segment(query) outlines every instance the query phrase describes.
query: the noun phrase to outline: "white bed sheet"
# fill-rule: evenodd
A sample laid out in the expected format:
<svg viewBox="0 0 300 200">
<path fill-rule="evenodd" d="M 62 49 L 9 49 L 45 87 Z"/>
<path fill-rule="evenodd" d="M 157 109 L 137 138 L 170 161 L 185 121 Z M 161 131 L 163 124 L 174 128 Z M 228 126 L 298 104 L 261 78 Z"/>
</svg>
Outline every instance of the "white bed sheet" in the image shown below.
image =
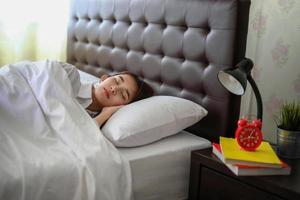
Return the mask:
<svg viewBox="0 0 300 200">
<path fill-rule="evenodd" d="M 178 134 L 145 146 L 132 148 L 117 148 L 125 160 L 126 159 L 130 162 L 133 185 L 133 194 L 135 200 L 180 200 L 187 199 L 188 195 L 189 174 L 190 168 L 190 151 L 197 149 L 202 149 L 210 147 L 211 143 L 207 140 L 184 131 L 183 131 Z"/>
<path fill-rule="evenodd" d="M 63 63 L 55 61 L 47 61 L 33 62 L 25 61 L 4 66 L 0 70 L 0 193 L 0 199 L 11 200 L 19 199 L 30 200 L 63 200 L 67 199 L 78 200 L 131 200 L 131 179 L 129 163 L 123 160 L 116 148 L 105 138 L 94 121 L 80 105 L 75 98 L 76 93 L 73 87 L 77 82 L 72 82 L 68 75 L 74 70 Z"/>
</svg>

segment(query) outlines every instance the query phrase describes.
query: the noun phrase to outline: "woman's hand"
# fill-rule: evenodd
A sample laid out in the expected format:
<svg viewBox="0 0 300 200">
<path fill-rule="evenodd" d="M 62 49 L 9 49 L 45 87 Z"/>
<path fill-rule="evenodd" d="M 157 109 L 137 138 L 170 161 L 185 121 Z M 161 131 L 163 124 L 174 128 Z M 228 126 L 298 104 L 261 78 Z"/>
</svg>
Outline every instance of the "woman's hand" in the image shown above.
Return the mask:
<svg viewBox="0 0 300 200">
<path fill-rule="evenodd" d="M 117 106 L 105 107 L 103 108 L 100 114 L 103 113 L 107 116 L 109 117 L 118 110 L 125 105 L 119 105 L 121 106 Z"/>
<path fill-rule="evenodd" d="M 114 113 L 122 107 L 125 105 L 121 105 L 119 106 L 106 107 L 102 108 L 102 109 L 101 113 L 94 118 L 97 122 L 99 126 L 103 125 L 105 121 L 107 121 L 113 114 Z"/>
</svg>

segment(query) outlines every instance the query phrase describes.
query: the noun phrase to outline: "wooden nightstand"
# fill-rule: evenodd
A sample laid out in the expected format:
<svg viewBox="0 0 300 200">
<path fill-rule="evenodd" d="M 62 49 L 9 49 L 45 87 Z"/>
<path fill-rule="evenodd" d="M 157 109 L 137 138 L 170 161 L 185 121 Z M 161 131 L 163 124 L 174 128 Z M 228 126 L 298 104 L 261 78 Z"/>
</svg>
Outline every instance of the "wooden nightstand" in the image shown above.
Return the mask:
<svg viewBox="0 0 300 200">
<path fill-rule="evenodd" d="M 192 151 L 191 156 L 191 166 L 190 177 L 189 196 L 189 200 L 201 200 L 199 199 L 208 200 L 212 199 L 215 200 L 223 199 L 238 200 L 252 200 L 257 199 L 268 200 L 293 200 L 300 199 L 300 159 L 292 160 L 283 160 L 292 167 L 291 175 L 287 176 L 247 176 L 249 177 L 236 176 L 213 154 L 211 148 L 208 149 Z"/>
</svg>

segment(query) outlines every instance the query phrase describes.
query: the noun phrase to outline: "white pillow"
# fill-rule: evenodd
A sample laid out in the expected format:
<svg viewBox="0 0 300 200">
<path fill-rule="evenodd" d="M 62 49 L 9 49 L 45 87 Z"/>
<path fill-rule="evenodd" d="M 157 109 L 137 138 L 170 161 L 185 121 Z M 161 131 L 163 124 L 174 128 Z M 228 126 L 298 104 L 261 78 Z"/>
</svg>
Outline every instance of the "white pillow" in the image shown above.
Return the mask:
<svg viewBox="0 0 300 200">
<path fill-rule="evenodd" d="M 168 136 L 173 135 L 194 124 L 207 115 L 207 110 L 194 102 L 181 98 L 170 96 L 155 96 L 126 105 L 111 116 L 102 129 L 103 134 L 117 147 L 133 147 L 148 144 Z"/>
</svg>

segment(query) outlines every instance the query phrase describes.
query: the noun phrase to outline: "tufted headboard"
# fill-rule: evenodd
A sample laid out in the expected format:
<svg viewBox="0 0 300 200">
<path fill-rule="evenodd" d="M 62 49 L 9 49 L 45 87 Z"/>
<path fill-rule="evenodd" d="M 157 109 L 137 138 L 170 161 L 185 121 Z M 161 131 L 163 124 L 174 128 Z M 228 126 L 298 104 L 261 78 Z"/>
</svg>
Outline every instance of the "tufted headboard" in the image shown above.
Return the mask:
<svg viewBox="0 0 300 200">
<path fill-rule="evenodd" d="M 82 70 L 97 76 L 102 74 L 126 70 L 138 75 L 153 87 L 157 95 L 173 95 L 191 100 L 204 106 L 208 111 L 208 115 L 197 124 L 189 128 L 188 131 L 216 142 L 220 135 L 227 136 L 233 136 L 235 125 L 239 116 L 240 106 L 240 97 L 232 95 L 221 86 L 217 79 L 217 73 L 221 70 L 232 67 L 244 57 L 245 52 L 250 0 L 245 0 L 72 0 L 71 13 L 68 29 L 67 61 Z"/>
</svg>

